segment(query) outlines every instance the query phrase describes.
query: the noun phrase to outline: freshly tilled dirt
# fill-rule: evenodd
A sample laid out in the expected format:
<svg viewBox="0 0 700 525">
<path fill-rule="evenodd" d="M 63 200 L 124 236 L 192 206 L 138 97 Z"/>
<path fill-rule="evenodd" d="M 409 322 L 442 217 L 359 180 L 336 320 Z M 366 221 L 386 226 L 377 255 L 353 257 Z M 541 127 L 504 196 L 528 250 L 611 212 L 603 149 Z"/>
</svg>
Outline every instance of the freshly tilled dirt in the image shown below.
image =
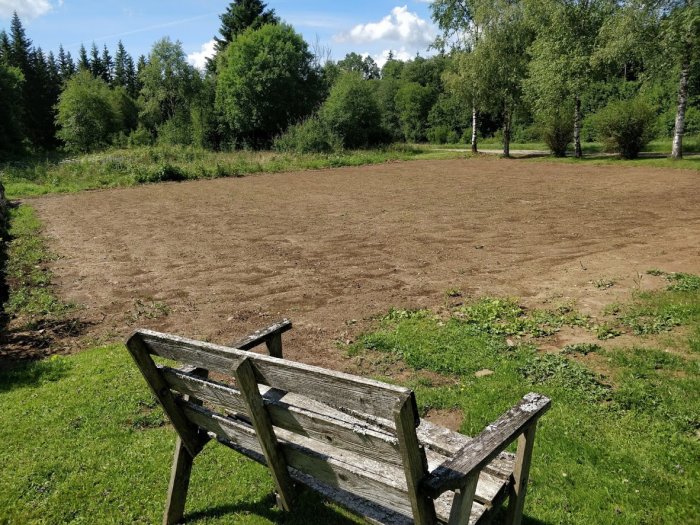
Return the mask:
<svg viewBox="0 0 700 525">
<path fill-rule="evenodd" d="M 139 326 L 225 343 L 284 316 L 293 319 L 296 329 L 285 335 L 285 355 L 308 363 L 343 368 L 344 354 L 336 342 L 347 342 L 368 325 L 369 319 L 394 307 L 408 308 L 444 306 L 447 290 L 459 290 L 463 297 L 490 295 L 520 297 L 527 305 L 573 301 L 590 314 L 635 288 L 654 286 L 653 278 L 644 275 L 649 268 L 700 273 L 700 175 L 695 171 L 593 166 L 482 158 L 467 160 L 401 162 L 366 167 L 251 176 L 243 178 L 163 184 L 40 198 L 26 201 L 38 210 L 50 242 L 50 249 L 60 257 L 51 264 L 59 296 L 84 306 L 81 316 L 91 323 L 90 334 L 107 340 L 122 339 Z M 593 286 L 597 279 L 613 279 L 616 285 L 605 291 Z"/>
</svg>

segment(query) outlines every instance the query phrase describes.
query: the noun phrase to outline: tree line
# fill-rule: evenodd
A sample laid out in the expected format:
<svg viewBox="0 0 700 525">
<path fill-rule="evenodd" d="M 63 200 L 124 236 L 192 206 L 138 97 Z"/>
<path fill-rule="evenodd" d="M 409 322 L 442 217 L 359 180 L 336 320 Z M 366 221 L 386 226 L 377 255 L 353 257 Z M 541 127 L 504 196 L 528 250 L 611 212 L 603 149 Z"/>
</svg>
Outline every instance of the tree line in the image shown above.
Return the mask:
<svg viewBox="0 0 700 525">
<path fill-rule="evenodd" d="M 469 143 L 476 152 L 480 137 L 500 137 L 508 156 L 510 142 L 545 141 L 555 154 L 562 155 L 572 143 L 576 157 L 582 154 L 582 141 L 600 139 L 630 158 L 652 137 L 673 136 L 673 157 L 681 157 L 683 134 L 700 132 L 700 0 L 437 0 L 431 4 L 432 16 L 441 31 L 433 57 L 399 61 L 392 54 L 381 69 L 372 58 L 353 53 L 334 63 L 327 48 L 309 44 L 260 0 L 235 0 L 222 15 L 213 56 L 202 73 L 189 64 L 181 44 L 164 37 L 135 62 L 120 41 L 113 57 L 107 47 L 81 47 L 76 60 L 60 46 L 57 55 L 35 48 L 15 14 L 8 32 L 0 31 L 0 154 L 59 149 L 82 153 L 110 146 L 124 147 L 157 144 L 182 144 L 214 149 L 267 148 L 299 152 L 329 152 L 344 148 L 365 148 L 393 142 Z"/>
</svg>

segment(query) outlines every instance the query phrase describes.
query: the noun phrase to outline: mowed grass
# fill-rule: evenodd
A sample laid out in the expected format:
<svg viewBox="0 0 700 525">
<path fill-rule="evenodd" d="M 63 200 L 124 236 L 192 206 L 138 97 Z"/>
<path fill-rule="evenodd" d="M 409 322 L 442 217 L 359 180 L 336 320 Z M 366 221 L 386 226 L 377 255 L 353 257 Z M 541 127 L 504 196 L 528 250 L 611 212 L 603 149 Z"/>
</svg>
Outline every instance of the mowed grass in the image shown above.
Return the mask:
<svg viewBox="0 0 700 525">
<path fill-rule="evenodd" d="M 382 149 L 362 151 L 348 151 L 335 154 L 297 155 L 268 152 L 239 151 L 235 152 L 216 152 L 188 147 L 149 147 L 115 150 L 74 157 L 54 156 L 50 158 L 25 159 L 0 165 L 0 178 L 10 199 L 56 193 L 69 193 L 86 190 L 129 186 L 167 181 L 177 181 L 226 177 L 239 177 L 260 172 L 278 172 L 366 165 L 392 161 L 417 159 L 430 160 L 456 158 L 460 156 L 458 152 L 436 151 L 426 147 L 397 145 Z"/>
<path fill-rule="evenodd" d="M 0 499 L 0 523 L 12 524 L 113 523 L 157 523 L 161 521 L 173 452 L 175 436 L 123 346 L 117 345 L 92 350 L 68 357 L 55 357 L 0 374 Z M 254 524 L 285 523 L 303 525 L 311 523 L 345 524 L 353 522 L 342 511 L 332 508 L 311 493 L 302 493 L 296 513 L 284 515 L 275 508 L 272 480 L 265 468 L 224 447 L 212 443 L 196 459 L 187 506 L 188 523 Z"/>
<path fill-rule="evenodd" d="M 660 347 L 646 335 L 631 347 L 605 349 L 595 344 L 570 345 L 561 353 L 543 353 L 536 350 L 537 337 L 565 325 L 596 327 L 571 312 L 525 312 L 512 301 L 488 299 L 454 311 L 448 319 L 425 311 L 413 312 L 393 311 L 382 320 L 378 330 L 365 336 L 349 351 L 368 360 L 381 353 L 388 361 L 397 360 L 415 371 L 428 370 L 444 377 L 442 381 L 418 373 L 409 383 L 416 391 L 418 402 L 424 413 L 432 409 L 452 410 L 463 417 L 460 431 L 474 436 L 530 390 L 550 396 L 554 405 L 539 423 L 526 511 L 533 523 L 566 524 L 618 523 L 625 524 L 700 523 L 700 288 L 676 289 L 639 295 L 621 310 L 633 317 L 642 311 L 647 319 L 663 319 L 671 312 L 678 314 L 674 332 L 665 332 L 665 345 Z M 495 373 L 479 379 L 473 374 L 485 368 Z M 534 327 L 545 327 L 540 334 Z"/>
<path fill-rule="evenodd" d="M 554 405 L 539 423 L 526 511 L 526 524 L 623 523 L 627 524 L 698 523 L 700 514 L 700 292 L 687 280 L 690 288 L 645 294 L 616 311 L 627 312 L 644 307 L 658 315 L 681 304 L 686 314 L 674 330 L 668 333 L 670 352 L 650 345 L 645 336 L 633 348 L 604 349 L 597 345 L 572 345 L 563 353 L 543 354 L 531 343 L 565 326 L 590 327 L 589 320 L 567 306 L 551 311 L 525 311 L 512 300 L 486 299 L 454 310 L 448 319 L 428 312 L 392 311 L 351 349 L 352 354 L 372 355 L 400 362 L 415 370 L 431 370 L 439 375 L 409 379 L 424 414 L 431 409 L 452 409 L 464 416 L 460 431 L 475 435 L 530 390 L 550 395 Z M 115 345 L 33 363 L 0 374 L 0 523 L 155 523 L 161 518 L 175 435 L 123 346 Z M 356 522 L 354 518 L 310 493 L 303 493 L 297 512 L 288 515 L 276 510 L 271 494 L 274 486 L 266 469 L 223 447 L 211 444 L 196 460 L 187 510 L 189 523 L 320 523 L 339 524 Z M 476 379 L 475 371 L 490 369 L 495 374 Z"/>
</svg>

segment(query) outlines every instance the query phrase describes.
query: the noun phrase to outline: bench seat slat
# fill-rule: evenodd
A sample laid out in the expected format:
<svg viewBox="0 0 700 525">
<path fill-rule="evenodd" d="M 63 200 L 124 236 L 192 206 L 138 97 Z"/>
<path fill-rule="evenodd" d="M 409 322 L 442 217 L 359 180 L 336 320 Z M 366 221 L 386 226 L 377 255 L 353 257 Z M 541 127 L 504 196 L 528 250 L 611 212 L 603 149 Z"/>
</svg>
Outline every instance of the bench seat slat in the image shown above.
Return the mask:
<svg viewBox="0 0 700 525">
<path fill-rule="evenodd" d="M 394 513 L 409 519 L 412 514 L 402 470 L 398 467 L 386 465 L 315 442 L 310 444 L 307 438 L 280 430 L 277 435 L 290 468 L 307 475 L 334 490 L 362 495 L 362 500 L 384 508 L 386 515 Z M 251 426 L 245 422 L 229 417 L 219 415 L 206 408 L 200 407 L 184 401 L 178 401 L 191 421 L 215 435 L 219 441 L 224 440 L 230 445 L 255 452 L 256 456 L 247 455 L 261 463 L 265 463 L 259 443 Z M 483 472 L 479 479 L 472 516 L 475 520 L 492 507 L 496 498 L 501 498 L 507 491 L 508 480 Z M 453 493 L 448 492 L 436 500 L 436 511 L 440 519 L 447 520 Z M 429 463 L 441 463 L 447 458 L 433 452 L 429 454 Z M 348 503 L 333 499 L 346 507 Z"/>
<path fill-rule="evenodd" d="M 259 385 L 260 391 L 274 426 L 374 459 L 400 466 L 401 462 L 397 439 L 389 433 L 374 428 L 362 421 L 349 416 L 324 405 L 320 405 L 303 396 L 274 390 L 264 385 Z M 192 396 L 221 407 L 231 412 L 249 416 L 247 408 L 241 397 L 240 390 L 211 380 L 205 380 L 184 372 L 167 367 L 159 367 L 162 373 L 171 388 L 183 394 Z"/>
<path fill-rule="evenodd" d="M 388 419 L 393 419 L 393 411 L 398 401 L 410 393 L 409 389 L 304 364 L 274 358 L 254 353 L 147 330 L 139 330 L 132 337 L 140 337 L 150 352 L 159 356 L 220 373 L 230 375 L 242 359 L 248 357 L 255 363 L 257 381 L 283 391 L 298 393 L 334 407 L 342 407 L 371 414 Z"/>
</svg>

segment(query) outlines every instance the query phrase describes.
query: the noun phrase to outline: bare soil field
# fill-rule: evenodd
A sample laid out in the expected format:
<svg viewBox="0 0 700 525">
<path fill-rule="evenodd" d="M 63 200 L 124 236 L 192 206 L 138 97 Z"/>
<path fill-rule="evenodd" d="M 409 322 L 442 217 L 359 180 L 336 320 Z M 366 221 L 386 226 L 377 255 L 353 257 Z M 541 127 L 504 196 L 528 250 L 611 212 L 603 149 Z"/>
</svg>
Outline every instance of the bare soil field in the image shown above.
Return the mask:
<svg viewBox="0 0 700 525">
<path fill-rule="evenodd" d="M 286 356 L 314 364 L 344 368 L 344 354 L 336 342 L 345 342 L 390 308 L 438 307 L 446 303 L 446 290 L 461 290 L 461 300 L 483 295 L 520 297 L 525 305 L 574 301 L 581 310 L 594 315 L 605 305 L 628 295 L 631 288 L 653 285 L 643 274 L 650 268 L 700 273 L 700 175 L 693 171 L 575 165 L 485 158 L 467 160 L 403 162 L 356 168 L 251 176 L 245 178 L 163 184 L 27 200 L 38 210 L 57 260 L 51 265 L 59 297 L 85 307 L 78 314 L 93 324 L 88 334 L 99 340 L 121 339 L 138 326 L 224 343 L 284 316 L 293 319 L 296 328 L 285 337 Z M 594 286 L 597 279 L 613 280 L 616 286 L 604 290 Z"/>
</svg>

